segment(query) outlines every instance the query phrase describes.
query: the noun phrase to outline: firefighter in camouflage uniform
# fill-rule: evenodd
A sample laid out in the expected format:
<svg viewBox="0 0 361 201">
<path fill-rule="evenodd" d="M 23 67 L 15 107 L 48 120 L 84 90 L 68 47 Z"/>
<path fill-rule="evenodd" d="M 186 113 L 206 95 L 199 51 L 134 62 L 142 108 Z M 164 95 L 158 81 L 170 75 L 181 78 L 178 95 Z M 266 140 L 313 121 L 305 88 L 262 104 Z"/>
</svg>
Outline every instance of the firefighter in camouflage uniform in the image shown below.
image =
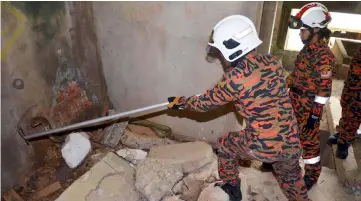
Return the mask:
<svg viewBox="0 0 361 201">
<path fill-rule="evenodd" d="M 319 3 L 309 3 L 302 7 L 296 15 L 291 17 L 289 24 L 290 29 L 300 29 L 300 36 L 304 46 L 297 56 L 295 63 L 295 67 L 293 71 L 287 78 L 287 82 L 290 89 L 290 95 L 300 130 L 300 137 L 303 150 L 303 160 L 305 164 L 305 172 L 304 179 L 307 189 L 311 189 L 313 185 L 317 183 L 322 167 L 320 161 L 320 122 L 323 111 L 323 107 L 328 101 L 331 95 L 332 81 L 332 70 L 335 61 L 334 56 L 326 42 L 329 39 L 331 31 L 326 27 L 331 20 L 331 17 L 326 7 Z"/>
<path fill-rule="evenodd" d="M 253 23 L 246 17 L 239 15 L 233 15 L 223 19 L 214 27 L 208 44 L 222 54 L 222 62 L 227 61 L 232 67 L 229 71 L 225 72 L 223 76 L 213 88 L 199 96 L 183 97 L 185 96 L 168 97 L 169 108 L 176 109 L 186 109 L 198 112 L 206 112 L 213 109 L 231 102 L 235 103 L 237 110 L 246 120 L 246 128 L 238 132 L 230 132 L 218 139 L 216 146 L 219 159 L 219 173 L 223 182 L 219 185 L 230 197 L 232 201 L 241 200 L 240 181 L 238 177 L 238 159 L 257 160 L 272 164 L 281 188 L 288 199 L 294 201 L 308 200 L 307 190 L 302 177 L 301 168 L 298 161 L 302 150 L 299 138 L 299 131 L 296 118 L 293 111 L 291 101 L 288 94 L 286 84 L 286 72 L 274 56 L 257 54 L 253 50 L 262 43 L 259 39 Z"/>
<path fill-rule="evenodd" d="M 361 132 L 358 130 L 361 124 L 361 46 L 352 59 L 348 75 L 344 83 L 344 86 L 341 98 L 342 116 L 339 122 L 339 132 L 329 138 L 329 144 L 337 144 L 337 149 L 336 156 L 342 159 L 346 159 L 348 155 L 348 149 L 349 147 L 356 137 L 357 134 L 361 135 Z"/>
</svg>

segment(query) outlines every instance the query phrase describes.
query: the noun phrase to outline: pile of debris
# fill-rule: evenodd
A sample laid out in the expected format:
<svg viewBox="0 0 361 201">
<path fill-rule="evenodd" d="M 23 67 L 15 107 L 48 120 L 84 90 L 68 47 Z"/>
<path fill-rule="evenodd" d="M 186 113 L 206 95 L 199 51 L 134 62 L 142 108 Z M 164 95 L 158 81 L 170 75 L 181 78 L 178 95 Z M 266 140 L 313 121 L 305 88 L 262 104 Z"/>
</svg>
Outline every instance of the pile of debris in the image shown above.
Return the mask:
<svg viewBox="0 0 361 201">
<path fill-rule="evenodd" d="M 140 149 L 124 148 L 117 151 L 116 153 L 110 152 L 100 161 L 86 173 L 69 187 L 56 201 L 72 200 L 85 201 L 94 201 L 98 200 L 109 201 L 117 200 L 132 201 L 146 200 L 151 201 L 174 201 L 178 200 L 197 201 L 215 200 L 224 201 L 228 200 L 228 195 L 218 187 L 214 187 L 214 182 L 219 179 L 217 167 L 217 158 L 213 152 L 212 147 L 206 143 L 202 142 L 196 142 L 180 143 L 174 142 L 167 145 L 159 145 L 150 147 L 149 152 Z M 138 142 L 138 146 L 145 146 L 151 142 L 149 141 L 144 144 Z M 134 133 L 125 132 L 125 135 L 133 136 Z"/>
<path fill-rule="evenodd" d="M 214 184 L 220 180 L 218 173 L 218 160 L 211 145 L 205 142 L 183 140 L 175 137 L 168 132 L 167 128 L 163 127 L 157 132 L 149 126 L 141 126 L 139 122 L 135 124 L 126 122 L 108 125 L 105 129 L 89 132 L 78 132 L 67 135 L 64 143 L 49 147 L 49 156 L 43 167 L 33 172 L 28 173 L 19 188 L 11 191 L 3 197 L 7 200 L 20 201 L 25 200 L 48 201 L 52 200 L 61 201 L 75 200 L 80 201 L 180 201 L 229 201 L 228 195 L 219 187 Z M 242 168 L 240 175 L 242 179 L 242 191 L 244 199 L 248 196 L 249 200 L 286 200 L 278 186 L 272 173 L 263 173 L 253 168 Z M 241 165 L 255 167 L 247 162 Z M 268 189 L 264 190 L 261 185 L 267 185 Z M 256 175 L 261 177 L 251 177 L 246 175 Z M 153 122 L 140 122 L 149 125 Z M 259 182 L 259 178 L 266 179 Z"/>
</svg>

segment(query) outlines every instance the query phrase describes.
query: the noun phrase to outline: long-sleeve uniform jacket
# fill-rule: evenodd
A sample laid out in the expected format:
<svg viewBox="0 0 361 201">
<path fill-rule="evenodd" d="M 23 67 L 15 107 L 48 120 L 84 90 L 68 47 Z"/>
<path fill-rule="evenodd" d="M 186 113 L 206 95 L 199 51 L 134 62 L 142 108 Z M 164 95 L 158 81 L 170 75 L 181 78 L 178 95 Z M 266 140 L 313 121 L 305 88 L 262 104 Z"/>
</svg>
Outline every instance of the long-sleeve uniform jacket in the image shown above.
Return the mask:
<svg viewBox="0 0 361 201">
<path fill-rule="evenodd" d="M 236 142 L 249 148 L 258 159 L 269 159 L 282 160 L 283 157 L 290 158 L 298 158 L 301 151 L 299 136 L 299 131 L 286 86 L 285 71 L 275 57 L 270 55 L 256 55 L 248 54 L 237 66 L 225 73 L 220 81 L 214 87 L 198 97 L 193 96 L 186 99 L 186 108 L 198 112 L 205 112 L 230 102 L 234 102 L 239 113 L 246 118 L 246 122 L 245 135 L 242 142 Z"/>
</svg>

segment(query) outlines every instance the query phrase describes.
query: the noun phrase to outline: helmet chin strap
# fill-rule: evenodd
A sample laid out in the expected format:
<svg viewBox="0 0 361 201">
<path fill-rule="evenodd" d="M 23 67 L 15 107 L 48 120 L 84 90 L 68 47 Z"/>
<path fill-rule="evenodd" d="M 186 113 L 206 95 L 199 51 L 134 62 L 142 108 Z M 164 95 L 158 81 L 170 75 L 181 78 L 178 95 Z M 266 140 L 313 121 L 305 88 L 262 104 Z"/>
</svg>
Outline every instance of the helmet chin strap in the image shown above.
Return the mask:
<svg viewBox="0 0 361 201">
<path fill-rule="evenodd" d="M 308 28 L 308 30 L 310 33 L 309 37 L 305 40 L 302 40 L 302 42 L 304 45 L 308 45 L 312 39 L 315 34 L 313 30 L 313 28 Z"/>
</svg>

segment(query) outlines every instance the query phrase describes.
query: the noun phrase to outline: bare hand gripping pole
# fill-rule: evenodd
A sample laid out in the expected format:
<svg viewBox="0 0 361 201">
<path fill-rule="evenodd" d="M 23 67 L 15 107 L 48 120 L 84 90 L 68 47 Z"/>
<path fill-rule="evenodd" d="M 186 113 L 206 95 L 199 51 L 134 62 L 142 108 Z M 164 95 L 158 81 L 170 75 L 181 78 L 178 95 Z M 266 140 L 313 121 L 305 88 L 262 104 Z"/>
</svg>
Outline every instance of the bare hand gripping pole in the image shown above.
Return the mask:
<svg viewBox="0 0 361 201">
<path fill-rule="evenodd" d="M 163 108 L 169 104 L 169 102 L 164 102 L 164 103 L 153 105 L 124 112 L 112 115 L 99 118 L 81 122 L 63 127 L 45 131 L 29 135 L 23 136 L 22 137 L 26 140 L 30 140 L 32 139 L 50 135 L 67 131 L 83 128 L 89 127 L 102 124 L 102 123 L 127 117 L 134 117 L 142 113 L 150 111 L 154 112 L 163 110 L 166 108 Z M 201 94 L 197 95 L 198 96 Z"/>
</svg>

